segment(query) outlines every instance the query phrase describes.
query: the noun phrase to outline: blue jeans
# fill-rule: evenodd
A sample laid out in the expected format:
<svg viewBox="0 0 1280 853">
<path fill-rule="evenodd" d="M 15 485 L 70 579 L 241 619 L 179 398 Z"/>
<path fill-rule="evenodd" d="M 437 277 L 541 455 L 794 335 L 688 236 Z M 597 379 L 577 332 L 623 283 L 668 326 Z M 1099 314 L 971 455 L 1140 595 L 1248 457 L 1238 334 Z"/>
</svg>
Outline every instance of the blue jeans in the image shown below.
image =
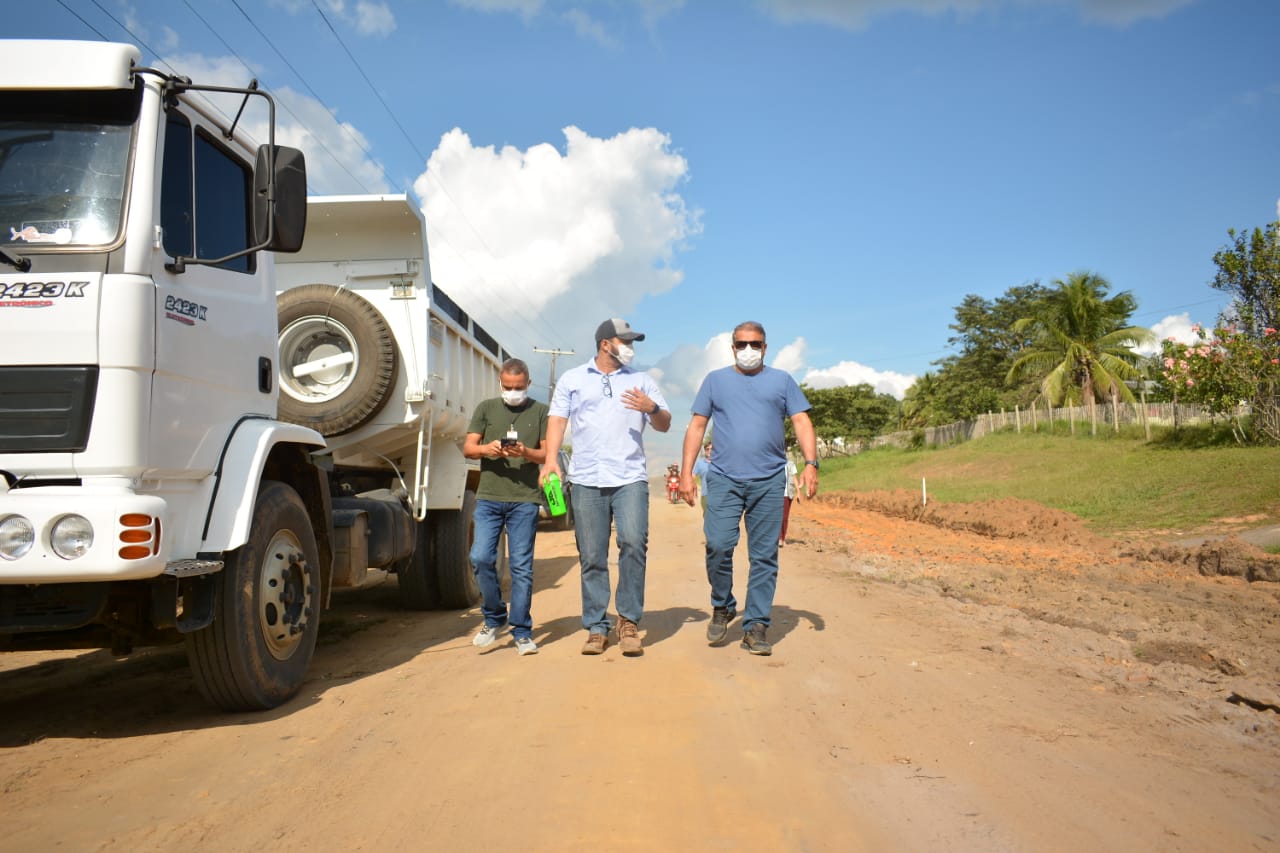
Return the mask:
<svg viewBox="0 0 1280 853">
<path fill-rule="evenodd" d="M 616 610 L 620 617 L 639 624 L 643 613 L 648 530 L 649 490 L 647 480 L 616 487 L 596 488 L 573 482 L 571 497 L 575 519 L 575 532 L 581 567 L 581 581 L 583 609 L 582 624 L 591 633 L 607 634 L 611 626 L 607 613 L 612 591 L 608 565 L 611 524 L 616 528 L 618 551 L 618 580 L 616 594 Z"/>
<path fill-rule="evenodd" d="M 532 632 L 531 602 L 533 577 L 533 552 L 540 505 L 529 502 L 502 502 L 477 499 L 474 515 L 474 539 L 469 556 L 482 596 L 482 609 L 486 626 L 500 626 L 509 622 L 513 636 L 531 638 Z M 507 604 L 503 601 L 497 570 L 497 545 L 504 525 L 506 529 L 511 579 L 511 599 L 509 616 Z"/>
<path fill-rule="evenodd" d="M 778 542 L 781 526 L 786 473 L 781 471 L 776 475 L 762 479 L 740 481 L 712 472 L 707 473 L 707 505 L 704 520 L 706 543 L 706 565 L 713 607 L 726 607 L 736 610 L 736 600 L 733 594 L 733 552 L 739 540 L 739 525 L 745 515 L 750 565 L 743 622 L 744 630 L 755 624 L 769 625 L 778 574 Z"/>
</svg>

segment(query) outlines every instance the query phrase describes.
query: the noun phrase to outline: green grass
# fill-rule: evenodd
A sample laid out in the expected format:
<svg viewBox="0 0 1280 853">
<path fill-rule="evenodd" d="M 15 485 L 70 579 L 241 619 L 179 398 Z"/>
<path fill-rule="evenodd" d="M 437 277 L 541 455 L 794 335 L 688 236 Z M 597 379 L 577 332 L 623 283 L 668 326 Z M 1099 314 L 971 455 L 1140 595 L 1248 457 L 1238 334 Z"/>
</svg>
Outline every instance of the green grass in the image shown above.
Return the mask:
<svg viewBox="0 0 1280 853">
<path fill-rule="evenodd" d="M 1147 444 L 1138 433 L 1092 437 L 1078 433 L 1075 437 L 1063 432 L 1003 432 L 943 449 L 925 450 L 881 449 L 846 458 L 823 460 L 822 490 L 877 490 L 906 489 L 919 493 L 924 477 L 930 498 L 951 502 L 967 502 L 1014 497 L 1069 511 L 1083 518 L 1097 532 L 1199 528 L 1220 519 L 1266 514 L 1273 518 L 1280 514 L 1280 447 L 1238 447 L 1213 430 L 1182 429 L 1177 436 L 1166 434 Z"/>
</svg>

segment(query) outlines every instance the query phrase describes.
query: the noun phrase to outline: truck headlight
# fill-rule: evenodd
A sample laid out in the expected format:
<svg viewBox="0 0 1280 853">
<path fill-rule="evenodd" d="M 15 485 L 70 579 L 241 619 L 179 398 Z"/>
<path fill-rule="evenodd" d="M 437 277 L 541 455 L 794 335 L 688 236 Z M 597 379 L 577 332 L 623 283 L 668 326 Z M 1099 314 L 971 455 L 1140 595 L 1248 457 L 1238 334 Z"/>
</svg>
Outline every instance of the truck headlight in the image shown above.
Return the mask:
<svg viewBox="0 0 1280 853">
<path fill-rule="evenodd" d="M 50 528 L 50 547 L 61 558 L 71 560 L 83 556 L 93 544 L 93 529 L 91 523 L 83 516 L 72 514 L 60 517 Z"/>
<path fill-rule="evenodd" d="M 35 529 L 31 522 L 25 517 L 18 515 L 8 515 L 0 519 L 0 558 L 8 560 L 16 560 L 25 555 L 32 547 L 35 537 Z"/>
</svg>

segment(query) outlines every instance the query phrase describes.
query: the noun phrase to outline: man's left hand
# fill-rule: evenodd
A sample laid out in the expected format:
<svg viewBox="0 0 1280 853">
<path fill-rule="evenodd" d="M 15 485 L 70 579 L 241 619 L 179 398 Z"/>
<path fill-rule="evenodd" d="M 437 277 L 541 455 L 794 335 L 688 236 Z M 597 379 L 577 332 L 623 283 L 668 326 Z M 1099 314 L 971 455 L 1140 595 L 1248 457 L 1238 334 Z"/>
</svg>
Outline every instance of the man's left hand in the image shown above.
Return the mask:
<svg viewBox="0 0 1280 853">
<path fill-rule="evenodd" d="M 649 414 L 653 412 L 655 404 L 651 398 L 638 388 L 626 389 L 622 395 L 622 401 L 625 408 L 641 412 L 645 414 Z"/>
<path fill-rule="evenodd" d="M 818 469 L 811 465 L 805 465 L 804 470 L 801 475 L 801 479 L 804 485 L 804 493 L 806 498 L 811 498 L 817 493 L 818 487 Z"/>
</svg>

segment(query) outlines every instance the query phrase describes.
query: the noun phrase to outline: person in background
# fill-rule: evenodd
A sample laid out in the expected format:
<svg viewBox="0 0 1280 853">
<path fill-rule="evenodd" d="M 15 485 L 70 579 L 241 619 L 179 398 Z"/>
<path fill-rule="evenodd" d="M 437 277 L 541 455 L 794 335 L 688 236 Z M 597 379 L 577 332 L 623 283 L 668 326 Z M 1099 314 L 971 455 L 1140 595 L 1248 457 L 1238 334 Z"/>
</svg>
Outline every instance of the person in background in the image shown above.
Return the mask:
<svg viewBox="0 0 1280 853">
<path fill-rule="evenodd" d="M 785 546 L 792 501 L 799 498 L 800 484 L 796 465 L 789 451 L 786 456 L 786 476 L 781 525 L 778 542 L 779 547 Z"/>
<path fill-rule="evenodd" d="M 553 473 L 565 478 L 556 460 L 568 426 L 572 431 L 573 449 L 568 477 L 581 570 L 582 625 L 589 632 L 581 653 L 594 656 L 605 652 L 611 624 L 607 613 L 612 591 L 608 563 L 611 527 L 615 527 L 618 550 L 618 578 L 615 598 L 618 639 L 623 655 L 634 656 L 644 653 L 638 627 L 643 614 L 648 533 L 649 487 L 642 433 L 647 425 L 666 433 L 673 418 L 653 377 L 629 367 L 635 353 L 631 343 L 645 339 L 624 320 L 615 318 L 602 322 L 595 333 L 596 349 L 594 359 L 565 373 L 556 384 L 549 411 L 546 454 L 540 478 L 543 483 Z"/>
<path fill-rule="evenodd" d="M 776 586 L 786 464 L 784 421 L 789 416 L 806 464 L 801 476 L 805 498 L 816 494 L 818 479 L 816 436 L 808 412 L 810 405 L 791 374 L 763 365 L 767 345 L 764 327 L 750 320 L 735 327 L 732 336 L 733 366 L 709 372 L 697 393 L 683 445 L 682 495 L 691 506 L 698 492 L 690 470 L 710 420 L 714 423 L 715 442 L 704 484 L 708 494 L 704 526 L 706 541 L 706 564 L 713 610 L 706 634 L 710 645 L 722 645 L 737 611 L 733 590 L 733 553 L 739 538 L 739 526 L 745 518 L 750 566 L 743 623 L 742 647 L 755 656 L 772 654 L 767 634 Z"/>
<path fill-rule="evenodd" d="M 704 517 L 706 510 L 706 498 L 705 475 L 709 467 L 709 461 L 713 446 L 713 442 L 709 441 L 704 445 L 703 453 L 698 456 L 697 460 L 694 464 L 693 471 L 695 482 L 700 491 L 700 504 Z"/>
<path fill-rule="evenodd" d="M 463 454 L 468 459 L 479 459 L 481 468 L 474 519 L 474 539 L 469 555 L 482 595 L 482 609 L 485 623 L 471 641 L 479 648 L 489 647 L 509 624 L 517 651 L 522 656 L 538 652 L 532 636 L 531 602 L 533 577 L 533 552 L 541 498 L 538 467 L 545 459 L 548 405 L 528 398 L 530 375 L 525 361 L 510 358 L 501 368 L 502 396 L 482 401 L 475 409 L 464 441 Z M 502 530 L 506 529 L 511 579 L 511 610 L 503 599 L 497 574 L 498 544 Z"/>
</svg>

